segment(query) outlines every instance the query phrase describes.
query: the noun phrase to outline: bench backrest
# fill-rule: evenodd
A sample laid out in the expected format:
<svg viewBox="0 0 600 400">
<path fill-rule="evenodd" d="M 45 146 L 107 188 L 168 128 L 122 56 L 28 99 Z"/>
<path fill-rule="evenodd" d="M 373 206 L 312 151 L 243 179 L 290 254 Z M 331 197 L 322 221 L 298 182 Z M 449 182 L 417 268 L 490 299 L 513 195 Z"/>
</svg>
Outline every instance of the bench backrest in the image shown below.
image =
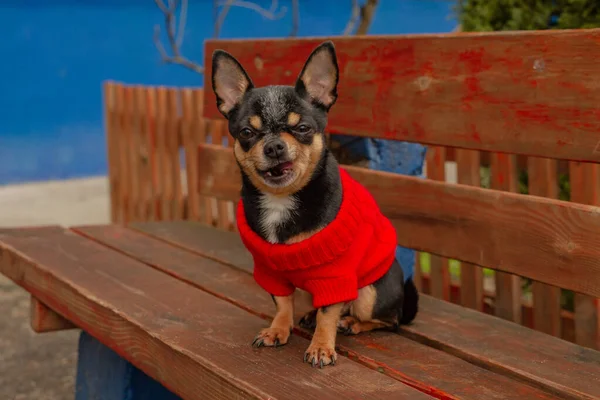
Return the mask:
<svg viewBox="0 0 600 400">
<path fill-rule="evenodd" d="M 589 345 L 597 344 L 597 299 L 600 295 L 600 207 L 558 200 L 557 158 L 570 161 L 571 198 L 574 202 L 597 204 L 600 184 L 597 164 L 600 160 L 600 63 L 600 30 L 569 31 L 335 38 L 341 72 L 338 101 L 330 115 L 329 132 L 387 139 L 418 142 L 431 145 L 427 161 L 428 180 L 349 167 L 353 175 L 367 186 L 397 228 L 400 245 L 443 257 L 432 260 L 431 293 L 448 298 L 449 279 L 445 259 L 462 260 L 466 279 L 479 279 L 476 265 L 497 270 L 495 314 L 521 322 L 521 282 L 517 275 L 535 280 L 533 288 L 535 326 L 560 336 L 560 288 L 576 291 L 576 306 L 591 313 L 575 323 Z M 210 56 L 217 47 L 230 52 L 243 64 L 256 85 L 293 84 L 306 56 L 322 39 L 207 41 L 205 87 L 210 87 Z M 229 150 L 206 145 L 199 152 L 199 193 L 233 201 L 239 197 L 239 183 L 230 172 L 237 168 Z M 460 186 L 444 182 L 445 149 L 436 146 L 455 146 Z M 515 155 L 528 155 L 529 195 L 518 194 Z M 481 151 L 494 152 L 490 157 L 493 190 L 480 188 L 478 179 Z M 206 90 L 203 116 L 220 119 L 212 91 Z"/>
<path fill-rule="evenodd" d="M 338 101 L 331 111 L 328 130 L 334 133 L 418 142 L 427 144 L 583 161 L 600 162 L 600 118 L 598 80 L 600 48 L 600 30 L 558 31 L 367 37 L 335 38 L 341 73 Z M 210 88 L 210 57 L 214 49 L 221 48 L 235 55 L 251 76 L 256 86 L 271 84 L 293 84 L 309 52 L 321 42 L 322 38 L 311 39 L 207 41 L 205 51 L 205 87 Z M 212 91 L 206 90 L 204 117 L 220 119 Z"/>
<path fill-rule="evenodd" d="M 600 206 L 599 123 L 600 30 L 568 31 L 335 38 L 341 68 L 340 97 L 331 112 L 330 132 L 427 143 L 427 180 L 351 167 L 349 171 L 369 188 L 398 229 L 399 244 L 423 252 L 418 259 L 430 262 L 429 271 L 415 270 L 416 281 L 425 293 L 488 312 L 591 347 L 598 347 L 600 256 Z M 213 92 L 200 89 L 128 86 L 108 82 L 105 87 L 112 221 L 124 223 L 149 220 L 191 219 L 234 230 L 233 203 L 239 196 L 239 181 L 226 126 L 216 109 Z M 248 70 L 256 85 L 293 82 L 306 56 L 322 39 L 209 41 L 205 49 L 208 70 L 204 78 L 210 77 L 210 55 L 215 48 L 224 48 L 236 56 Z M 561 309 L 561 288 L 576 291 L 574 313 Z M 447 260 L 460 260 L 460 283 L 451 281 Z M 558 176 L 569 184 L 570 202 L 559 201 Z M 533 279 L 533 298 L 522 296 L 520 276 Z M 519 170 L 528 171 L 527 195 L 519 194 Z M 446 168 L 455 164 L 459 185 L 447 183 Z M 480 168 L 490 168 L 488 189 L 481 188 Z M 483 267 L 497 270 L 491 289 Z"/>
</svg>

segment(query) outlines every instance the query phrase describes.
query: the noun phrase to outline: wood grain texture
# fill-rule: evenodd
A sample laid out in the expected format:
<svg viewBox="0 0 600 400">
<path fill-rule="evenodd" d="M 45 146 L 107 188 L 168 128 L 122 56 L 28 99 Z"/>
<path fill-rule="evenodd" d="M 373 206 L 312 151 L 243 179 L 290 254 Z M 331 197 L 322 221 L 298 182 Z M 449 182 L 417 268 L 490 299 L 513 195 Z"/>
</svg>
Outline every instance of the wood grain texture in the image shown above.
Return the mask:
<svg viewBox="0 0 600 400">
<path fill-rule="evenodd" d="M 30 298 L 30 325 L 33 331 L 37 333 L 52 332 L 62 330 L 73 329 L 77 328 L 73 323 L 58 314 L 37 299 L 33 295 Z"/>
<path fill-rule="evenodd" d="M 152 222 L 131 224 L 129 227 L 154 237 L 167 241 L 174 246 L 189 250 L 193 250 L 203 257 L 252 273 L 253 269 L 253 261 L 243 244 L 238 234 L 207 226 L 203 224 L 184 221 L 178 222 L 153 223 Z M 197 245 L 198 237 L 202 237 L 202 243 Z"/>
<path fill-rule="evenodd" d="M 125 85 L 124 90 L 124 133 L 127 144 L 127 155 L 126 153 L 127 167 L 126 172 L 129 176 L 128 183 L 128 190 L 127 207 L 128 221 L 132 221 L 139 220 L 137 206 L 139 202 L 139 191 L 138 156 L 140 143 L 139 139 L 140 133 L 138 128 L 139 122 L 136 113 L 136 100 L 134 94 L 133 87 Z"/>
<path fill-rule="evenodd" d="M 179 151 L 181 143 L 181 131 L 180 100 L 179 89 L 175 88 L 169 88 L 167 98 L 168 113 L 167 116 L 166 146 L 167 161 L 166 163 L 167 173 L 165 179 L 167 190 L 168 205 L 170 218 L 175 220 L 179 220 L 183 218 L 183 196 L 181 180 L 181 165 Z"/>
<path fill-rule="evenodd" d="M 600 349 L 600 301 L 597 295 L 593 297 L 575 293 L 575 339 L 577 343 L 591 348 Z M 571 201 L 583 204 L 600 205 L 600 170 L 599 166 L 585 163 L 571 162 L 569 168 L 570 174 L 571 196 Z"/>
<path fill-rule="evenodd" d="M 156 149 L 157 177 L 156 188 L 157 186 L 158 216 L 158 220 L 171 220 L 169 205 L 169 166 L 167 144 L 167 138 L 169 134 L 168 99 L 168 90 L 164 87 L 157 87 L 156 132 Z"/>
<path fill-rule="evenodd" d="M 232 150 L 211 144 L 197 146 L 198 174 L 197 186 L 199 194 L 205 196 L 212 196 L 220 200 L 227 200 L 237 202 L 241 195 L 241 183 L 240 170 L 234 157 Z"/>
<path fill-rule="evenodd" d="M 330 115 L 329 132 L 368 136 L 446 146 L 595 162 L 600 162 L 600 145 L 597 134 L 600 129 L 598 105 L 600 100 L 596 77 L 600 75 L 600 30 L 474 33 L 462 34 L 343 37 L 334 37 L 340 69 L 339 97 Z M 306 38 L 302 39 L 224 40 L 208 40 L 205 46 L 205 87 L 210 87 L 211 67 L 210 57 L 215 49 L 223 49 L 234 55 L 247 70 L 255 85 L 280 84 L 293 84 L 310 52 L 326 38 Z M 219 118 L 213 91 L 206 90 L 204 115 L 209 118 Z"/>
<path fill-rule="evenodd" d="M 381 399 L 398 398 L 417 399 L 429 397 L 399 382 L 346 359 L 341 359 L 336 368 L 320 370 L 309 368 L 300 361 L 309 341 L 297 337 L 282 351 L 260 351 L 249 346 L 254 334 L 265 325 L 264 320 L 174 278 L 71 232 L 40 228 L 23 231 L 3 231 L 0 235 L 0 271 L 64 317 L 72 321 L 173 392 L 186 399 L 213 399 L 320 398 Z"/>
<path fill-rule="evenodd" d="M 212 205 L 209 197 L 199 195 L 198 189 L 198 174 L 199 162 L 198 145 L 207 143 L 207 134 L 209 130 L 210 121 L 202 118 L 203 98 L 203 92 L 200 88 L 192 91 L 192 106 L 191 110 L 184 109 L 184 113 L 188 113 L 183 117 L 187 120 L 191 118 L 193 122 L 192 129 L 185 145 L 188 178 L 188 196 L 192 196 L 189 201 L 195 201 L 199 214 L 198 220 L 202 221 L 206 224 L 212 224 Z M 197 196 L 197 200 L 193 199 Z"/>
<path fill-rule="evenodd" d="M 399 245 L 521 276 L 596 297 L 600 296 L 600 226 L 600 208 L 543 198 L 461 185 L 450 184 L 401 175 L 352 167 L 345 167 L 348 172 L 372 193 L 382 210 L 396 226 Z M 200 192 L 236 202 L 239 198 L 240 179 L 237 165 L 230 149 L 201 145 L 203 164 L 213 168 L 201 170 L 199 177 Z"/>
<path fill-rule="evenodd" d="M 190 89 L 182 89 L 181 93 L 182 107 L 182 138 L 185 155 L 187 188 L 187 220 L 199 221 L 203 211 L 202 206 L 197 188 L 198 180 L 198 143 L 196 140 L 198 130 L 203 129 L 205 124 L 199 123 L 197 116 L 202 107 L 202 96 L 195 96 L 195 92 Z"/>
<path fill-rule="evenodd" d="M 472 399 L 491 398 L 552 398 L 553 396 L 504 377 L 487 371 L 439 351 L 391 333 L 378 332 L 354 337 L 338 337 L 338 343 L 341 353 L 435 397 Z M 275 309 L 269 296 L 254 282 L 245 265 L 242 271 L 166 243 L 121 227 L 111 226 L 89 226 L 74 228 L 80 233 L 97 241 L 191 284 L 268 320 L 273 318 Z M 183 223 L 177 225 L 170 223 L 171 227 L 176 226 L 187 235 L 186 243 L 199 243 L 195 248 L 196 252 L 210 253 L 214 251 L 208 243 L 213 243 L 214 228 L 186 229 Z M 298 320 L 303 310 L 301 302 L 296 307 Z M 234 263 L 238 258 L 228 260 Z"/>
<path fill-rule="evenodd" d="M 430 280 L 431 278 L 430 294 L 435 297 L 448 301 L 450 300 L 450 277 L 448 259 L 431 253 L 430 258 Z M 426 164 L 427 178 L 441 182 L 445 182 L 445 170 L 446 152 L 444 147 L 428 146 L 426 154 Z"/>
<path fill-rule="evenodd" d="M 119 154 L 118 131 L 118 117 L 116 107 L 116 83 L 108 81 L 103 84 L 105 133 L 107 146 L 108 166 L 107 164 L 109 182 L 110 204 L 111 223 L 116 223 L 120 220 L 119 199 L 120 182 L 119 179 L 119 162 L 118 158 Z"/>
<path fill-rule="evenodd" d="M 478 365 L 484 366 L 493 371 L 526 380 L 561 393 L 565 398 L 592 399 L 600 397 L 600 352 L 571 343 L 499 318 L 491 317 L 485 314 L 446 302 L 441 302 L 423 295 L 420 304 L 419 323 L 405 328 L 405 335 L 421 342 L 450 353 Z"/>
<path fill-rule="evenodd" d="M 561 338 L 568 341 L 575 343 L 575 336 L 574 317 L 573 312 L 565 310 L 561 310 Z M 532 301 L 526 298 L 522 305 L 521 310 L 522 320 L 521 324 L 526 327 L 534 330 L 533 317 L 533 312 Z M 495 297 L 494 291 L 488 290 L 484 290 L 484 301 L 483 312 L 491 315 L 495 315 L 494 303 Z M 451 287 L 451 302 L 460 306 L 461 288 L 458 284 L 453 284 Z M 429 282 L 429 278 L 426 274 L 423 278 L 423 288 L 422 293 L 428 294 Z"/>
<path fill-rule="evenodd" d="M 460 268 L 461 304 L 466 307 L 482 311 L 483 309 L 483 277 L 482 268 L 476 265 L 466 262 L 462 262 Z M 457 182 L 461 184 L 480 187 L 480 167 L 481 161 L 480 152 L 476 151 L 460 149 L 456 149 Z"/>
<path fill-rule="evenodd" d="M 561 337 L 561 321 L 560 317 L 561 301 L 561 295 L 560 288 L 555 286 L 549 285 L 534 281 L 532 286 L 534 313 L 534 325 L 536 329 L 555 336 Z M 558 185 L 557 164 L 556 160 L 545 158 L 529 157 L 528 174 L 528 187 L 530 195 L 539 196 L 555 199 L 558 198 Z"/>
<path fill-rule="evenodd" d="M 149 220 L 152 208 L 153 199 L 152 188 L 152 167 L 151 163 L 152 141 L 150 134 L 150 120 L 148 90 L 142 86 L 134 86 L 135 111 L 137 122 L 137 133 L 138 135 L 137 148 L 135 152 L 137 158 L 138 170 L 139 190 L 137 208 L 138 219 L 142 221 Z"/>
<path fill-rule="evenodd" d="M 159 170 L 157 148 L 157 131 L 158 127 L 157 120 L 157 88 L 151 87 L 146 89 L 147 103 L 146 110 L 148 114 L 147 123 L 147 131 L 146 136 L 148 152 L 148 161 L 150 166 L 151 180 L 150 206 L 149 215 L 147 220 L 152 221 L 158 220 L 160 211 L 159 196 L 160 190 L 159 185 L 158 174 Z"/>
<path fill-rule="evenodd" d="M 118 142 L 118 169 L 120 177 L 119 182 L 120 189 L 118 194 L 119 196 L 118 202 L 121 216 L 120 223 L 127 223 L 130 219 L 128 204 L 129 200 L 130 183 L 131 179 L 129 171 L 128 158 L 129 151 L 128 136 L 129 125 L 126 113 L 125 87 L 121 85 L 116 85 L 115 92 L 116 126 L 116 135 Z"/>
<path fill-rule="evenodd" d="M 229 205 L 227 201 L 217 199 L 217 226 L 222 229 L 231 230 L 233 228 L 231 219 L 229 213 Z M 217 146 L 226 146 L 228 143 L 228 126 L 226 121 L 220 120 L 216 120 L 214 123 L 212 143 Z"/>
<path fill-rule="evenodd" d="M 600 394 L 600 352 L 585 348 L 504 320 L 438 300 L 422 294 L 419 313 L 413 325 L 404 326 L 402 334 L 412 339 L 452 354 L 480 366 L 525 381 L 559 394 L 564 398 L 597 398 Z M 245 250 L 236 233 L 223 232 L 197 224 L 181 222 L 174 223 L 140 223 L 131 225 L 135 229 L 200 255 L 210 254 L 213 258 L 222 260 L 226 264 L 235 266 L 250 274 L 252 270 L 251 257 Z M 214 244 L 227 242 L 214 251 Z M 403 363 L 411 363 L 405 358 Z"/>
<path fill-rule="evenodd" d="M 502 318 L 516 322 L 521 324 L 521 279 L 517 276 L 500 271 L 495 272 L 495 286 L 496 292 L 495 307 L 496 315 Z M 490 185 L 492 189 L 511 192 L 517 192 L 518 177 L 517 173 L 516 156 L 502 153 L 491 153 L 490 172 Z M 499 255 L 499 261 L 502 262 L 503 255 Z M 489 229 L 500 229 L 493 226 Z M 526 258 L 521 255 L 523 262 Z M 496 269 L 493 265 L 489 267 Z"/>
</svg>

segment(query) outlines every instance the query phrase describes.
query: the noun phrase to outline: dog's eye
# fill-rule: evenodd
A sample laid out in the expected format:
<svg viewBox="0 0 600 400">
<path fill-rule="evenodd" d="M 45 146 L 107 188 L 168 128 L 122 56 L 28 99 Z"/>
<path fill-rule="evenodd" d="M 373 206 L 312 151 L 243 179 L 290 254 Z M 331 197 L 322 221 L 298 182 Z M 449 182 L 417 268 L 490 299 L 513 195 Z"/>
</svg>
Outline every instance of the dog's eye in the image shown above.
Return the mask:
<svg viewBox="0 0 600 400">
<path fill-rule="evenodd" d="M 293 129 L 299 133 L 303 133 L 302 134 L 310 132 L 311 130 L 310 126 L 309 126 L 305 124 L 302 124 L 298 126 Z"/>
<path fill-rule="evenodd" d="M 254 136 L 254 132 L 246 127 L 239 132 L 239 137 L 243 139 L 249 139 Z"/>
</svg>

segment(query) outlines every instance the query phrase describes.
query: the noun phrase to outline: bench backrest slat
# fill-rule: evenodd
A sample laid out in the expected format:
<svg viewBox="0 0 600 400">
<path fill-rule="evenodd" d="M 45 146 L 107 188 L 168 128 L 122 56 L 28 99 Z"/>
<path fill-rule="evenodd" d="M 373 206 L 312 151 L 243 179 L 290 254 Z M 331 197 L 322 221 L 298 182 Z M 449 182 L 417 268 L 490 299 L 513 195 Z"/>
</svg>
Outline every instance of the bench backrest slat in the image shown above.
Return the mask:
<svg viewBox="0 0 600 400">
<path fill-rule="evenodd" d="M 489 190 L 463 185 L 450 185 L 440 182 L 353 167 L 346 167 L 352 176 L 368 188 L 384 212 L 396 226 L 399 245 L 526 277 L 545 283 L 600 298 L 600 208 L 539 197 Z M 205 145 L 199 149 L 199 194 L 211 195 L 224 200 L 235 201 L 239 199 L 241 183 L 240 177 L 232 172 L 238 168 L 231 150 L 219 146 Z"/>
<path fill-rule="evenodd" d="M 429 144 L 575 160 L 600 162 L 600 62 L 600 29 L 568 31 L 518 32 L 347 38 L 335 38 L 341 73 L 338 102 L 332 110 L 328 127 L 329 132 L 418 142 Z M 205 87 L 210 89 L 211 65 L 210 58 L 214 50 L 219 48 L 230 52 L 242 63 L 257 86 L 272 84 L 293 84 L 306 57 L 323 38 L 303 39 L 229 40 L 207 41 L 205 48 Z M 221 118 L 216 108 L 213 92 L 207 89 L 204 116 L 210 118 Z"/>
</svg>

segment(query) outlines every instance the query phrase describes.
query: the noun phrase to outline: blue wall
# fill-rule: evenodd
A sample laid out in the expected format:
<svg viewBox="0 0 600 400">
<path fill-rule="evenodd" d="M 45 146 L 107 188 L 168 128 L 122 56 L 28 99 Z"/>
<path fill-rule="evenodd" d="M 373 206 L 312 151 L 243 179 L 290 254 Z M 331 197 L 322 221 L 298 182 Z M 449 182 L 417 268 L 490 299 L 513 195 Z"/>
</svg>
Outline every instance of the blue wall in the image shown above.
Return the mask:
<svg viewBox="0 0 600 400">
<path fill-rule="evenodd" d="M 101 83 L 107 79 L 133 83 L 196 86 L 202 86 L 202 77 L 181 67 L 162 64 L 152 41 L 154 25 L 162 23 L 162 15 L 152 0 L 2 0 L 0 4 L 0 51 L 2 62 L 0 66 L 0 184 L 38 180 L 57 179 L 106 174 L 106 149 L 103 129 Z M 448 32 L 457 25 L 452 11 L 453 1 L 437 0 L 381 0 L 370 34 Z M 350 0 L 301 0 L 299 36 L 337 35 L 342 32 L 350 14 Z M 282 20 L 268 21 L 246 9 L 232 8 L 222 29 L 221 38 L 288 36 L 291 26 L 290 0 L 281 0 L 279 5 L 288 7 L 288 12 Z M 213 29 L 212 0 L 189 0 L 189 13 L 183 52 L 190 58 L 201 62 L 203 58 L 203 39 L 211 37 Z M 257 2 L 269 6 L 271 0 Z"/>
</svg>

